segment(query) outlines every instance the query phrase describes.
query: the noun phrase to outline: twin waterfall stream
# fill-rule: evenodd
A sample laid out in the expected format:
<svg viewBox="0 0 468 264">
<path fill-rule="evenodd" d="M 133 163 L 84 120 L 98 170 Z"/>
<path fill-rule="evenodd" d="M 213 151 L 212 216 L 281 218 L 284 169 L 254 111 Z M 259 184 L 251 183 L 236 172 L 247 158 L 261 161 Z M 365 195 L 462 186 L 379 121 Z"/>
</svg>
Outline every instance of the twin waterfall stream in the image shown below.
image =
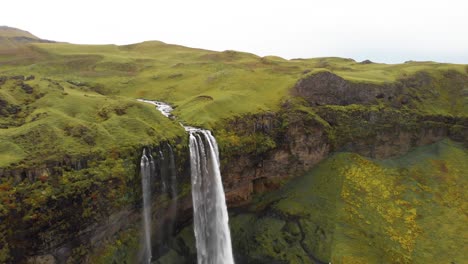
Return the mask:
<svg viewBox="0 0 468 264">
<path fill-rule="evenodd" d="M 184 126 L 189 135 L 190 163 L 194 219 L 193 223 L 196 242 L 198 264 L 234 264 L 232 251 L 227 209 L 220 171 L 219 151 L 217 143 L 210 131 L 192 127 Z M 152 184 L 150 179 L 154 179 L 155 169 L 155 162 L 149 150 L 144 149 L 141 159 L 141 168 L 143 199 L 143 224 L 144 238 L 143 259 L 144 263 L 151 263 L 152 258 L 151 241 L 151 188 Z M 152 104 L 167 117 L 171 116 L 172 107 L 162 102 L 139 99 L 139 101 Z M 166 180 L 162 179 L 162 185 L 166 192 L 172 192 L 173 201 L 176 195 L 175 185 L 175 168 L 171 170 L 171 187 L 166 185 Z M 172 167 L 175 167 L 172 149 L 169 145 Z M 170 210 L 175 212 L 176 208 L 173 202 Z"/>
<path fill-rule="evenodd" d="M 143 210 L 142 218 L 144 234 L 144 243 L 143 254 L 145 263 L 150 263 L 152 257 L 151 250 L 151 181 L 150 181 L 155 171 L 155 167 L 154 160 L 150 153 L 146 153 L 146 149 L 144 149 L 142 154 L 140 166 L 142 182 L 143 206 Z"/>
</svg>

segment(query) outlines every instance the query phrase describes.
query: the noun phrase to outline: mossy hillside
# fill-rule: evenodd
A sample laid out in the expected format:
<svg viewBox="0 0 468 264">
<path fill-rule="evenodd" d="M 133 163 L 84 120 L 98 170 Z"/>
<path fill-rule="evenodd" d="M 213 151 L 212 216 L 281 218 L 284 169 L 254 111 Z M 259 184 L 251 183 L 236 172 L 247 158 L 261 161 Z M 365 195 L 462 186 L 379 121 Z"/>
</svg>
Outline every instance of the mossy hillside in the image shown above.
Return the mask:
<svg viewBox="0 0 468 264">
<path fill-rule="evenodd" d="M 445 140 L 435 144 L 418 148 L 402 157 L 381 161 L 375 161 L 350 153 L 339 153 L 330 157 L 304 176 L 294 179 L 281 189 L 257 198 L 247 213 L 232 215 L 230 222 L 234 248 L 234 252 L 241 252 L 247 260 L 254 261 L 260 259 L 302 263 L 312 263 L 307 255 L 312 255 L 325 262 L 340 263 L 398 263 L 461 262 L 467 257 L 463 249 L 464 212 L 466 196 L 462 187 L 466 181 L 466 165 L 465 161 L 468 157 L 468 151 L 459 144 Z M 255 233 L 255 226 L 265 231 Z"/>
<path fill-rule="evenodd" d="M 358 82 L 382 84 L 394 82 L 401 78 L 407 77 L 415 74 L 419 72 L 427 72 L 431 75 L 438 72 L 444 72 L 450 70 L 454 70 L 461 73 L 466 73 L 467 69 L 465 65 L 444 64 L 428 61 L 421 62 L 415 61 L 410 61 L 400 64 L 370 63 L 369 64 L 356 62 L 352 59 L 348 59 L 335 57 L 326 57 L 324 58 L 298 59 L 291 60 L 311 67 L 310 75 L 319 70 L 328 70 L 342 77 L 347 80 Z"/>
<path fill-rule="evenodd" d="M 336 202 L 339 196 L 337 192 L 341 185 L 343 179 L 335 174 L 336 168 L 350 162 L 346 159 L 338 161 L 333 157 L 319 164 L 313 171 L 320 171 L 321 177 L 304 176 L 292 180 L 279 190 L 257 197 L 249 208 L 247 213 L 235 214 L 231 216 L 230 221 L 234 250 L 244 257 L 247 263 L 268 263 L 261 260 L 268 259 L 272 261 L 280 261 L 288 263 L 311 263 L 310 256 L 325 262 L 329 259 L 332 238 L 327 233 L 334 231 L 334 224 L 336 216 Z M 257 233 L 257 229 L 263 230 Z"/>
<path fill-rule="evenodd" d="M 445 71 L 439 71 L 431 70 L 418 72 L 412 75 L 402 77 L 400 81 L 406 89 L 406 95 L 411 98 L 408 108 L 413 109 L 422 114 L 456 116 L 468 116 L 468 95 L 466 85 L 468 82 L 468 68 L 465 68 L 465 74 L 459 74 L 462 73 L 453 69 Z M 397 99 L 402 100 L 402 95 Z"/>
<path fill-rule="evenodd" d="M 348 80 L 356 82 L 389 83 L 421 71 L 434 75 L 450 70 L 466 74 L 466 65 L 441 64 L 432 62 L 418 63 L 414 62 L 394 65 L 380 64 L 361 64 L 349 59 L 331 58 L 322 58 L 302 60 L 286 60 L 275 57 L 259 57 L 251 54 L 232 51 L 216 52 L 165 44 L 161 42 L 146 42 L 138 44 L 125 46 L 105 45 L 78 45 L 59 43 L 43 43 L 32 46 L 33 50 L 42 57 L 33 64 L 19 65 L 10 61 L 5 65 L 4 72 L 22 72 L 26 74 L 34 73 L 52 76 L 59 79 L 83 82 L 98 83 L 103 86 L 108 94 L 117 94 L 128 97 L 137 98 L 159 99 L 177 106 L 175 114 L 186 123 L 208 125 L 223 118 L 248 113 L 255 113 L 268 110 L 277 110 L 281 99 L 288 96 L 288 91 L 298 79 L 306 75 L 325 70 L 333 72 Z"/>
<path fill-rule="evenodd" d="M 404 107 L 399 109 L 388 107 L 382 104 L 365 106 L 365 105 L 352 104 L 346 106 L 332 105 L 313 107 L 299 106 L 304 112 L 320 121 L 327 134 L 328 139 L 334 150 L 339 150 L 346 149 L 355 151 L 355 146 L 368 146 L 368 151 L 370 156 L 380 156 L 375 151 L 384 144 L 398 148 L 404 149 L 404 144 L 414 144 L 426 134 L 433 133 L 446 136 L 466 144 L 466 126 L 467 118 L 466 114 L 457 115 L 434 113 L 429 113 Z M 413 143 L 404 141 L 400 142 L 398 137 L 405 134 L 410 136 Z M 388 142 L 389 138 L 393 138 L 394 142 Z"/>
<path fill-rule="evenodd" d="M 38 42 L 45 41 L 40 39 L 28 32 L 18 29 L 5 26 L 0 26 L 0 57 L 6 58 L 11 56 L 12 53 L 24 52 L 26 49 L 24 47 L 26 43 L 34 42 Z"/>
<path fill-rule="evenodd" d="M 162 120 L 157 113 L 149 114 L 149 105 L 145 110 L 133 103 L 136 98 L 156 99 L 168 102 L 176 107 L 174 114 L 184 123 L 211 128 L 219 121 L 242 115 L 272 111 L 279 111 L 281 101 L 290 96 L 289 91 L 299 79 L 319 71 L 331 71 L 350 81 L 359 82 L 388 83 L 422 71 L 439 81 L 432 87 L 433 95 L 421 95 L 415 107 L 423 112 L 456 115 L 466 115 L 466 97 L 462 91 L 451 92 L 450 73 L 466 74 L 466 65 L 439 64 L 430 62 L 418 63 L 414 62 L 396 65 L 376 64 L 361 64 L 349 59 L 331 58 L 322 58 L 302 60 L 286 60 L 276 57 L 259 57 L 252 54 L 233 51 L 217 52 L 188 48 L 154 41 L 125 46 L 107 45 L 77 45 L 62 43 L 38 43 L 23 46 L 29 52 L 20 52 L 13 57 L 1 58 L 2 66 L 0 74 L 7 76 L 34 75 L 36 80 L 20 81 L 9 81 L 0 87 L 0 97 L 11 106 L 27 105 L 18 113 L 0 118 L 0 125 L 9 127 L 9 132 L 1 131 L 2 167 L 36 156 L 62 155 L 64 149 L 83 154 L 100 148 L 109 149 L 108 146 L 116 146 L 115 142 L 136 144 L 137 138 L 146 143 L 152 135 L 151 128 L 159 137 L 172 137 L 165 132 L 182 134 L 167 120 Z M 53 153 L 32 152 L 23 149 L 32 143 L 36 134 L 44 138 L 39 141 L 47 143 L 37 148 L 47 152 L 46 144 L 55 146 Z M 12 90 L 12 86 L 20 87 L 24 83 L 34 88 L 26 101 L 22 99 L 21 89 Z M 70 129 L 76 137 L 63 135 L 65 127 L 70 123 L 75 123 Z M 31 142 L 11 141 L 12 137 L 21 137 Z M 88 143 L 82 144 L 83 138 L 95 145 L 90 147 Z M 154 125 L 148 122 L 156 122 L 163 125 Z M 84 131 L 84 138 L 77 135 Z"/>
<path fill-rule="evenodd" d="M 35 250 L 50 243 L 61 243 L 75 239 L 76 233 L 72 230 L 80 230 L 88 225 L 102 221 L 110 213 L 140 201 L 139 188 L 135 189 L 139 180 L 136 175 L 136 164 L 133 159 L 112 157 L 104 160 L 97 160 L 89 163 L 89 168 L 78 171 L 70 170 L 63 170 L 60 176 L 56 175 L 43 174 L 33 183 L 26 180 L 16 184 L 13 179 L 3 179 L 0 184 L 0 217 L 1 221 L 0 228 L 0 236 L 2 248 L 5 253 L 0 255 L 0 259 L 5 262 L 19 259 L 25 255 L 24 249 Z"/>
<path fill-rule="evenodd" d="M 115 263 L 133 263 L 138 258 L 137 254 L 140 247 L 141 232 L 140 227 L 137 225 L 121 232 L 112 240 L 107 242 L 105 246 L 89 254 L 89 262 L 98 264 Z M 83 250 L 84 255 L 75 254 L 77 263 L 78 262 L 83 259 L 88 253 L 89 248 Z"/>
<path fill-rule="evenodd" d="M 292 76 L 285 74 L 274 74 L 271 69 L 272 65 L 262 63 L 258 57 L 253 55 L 230 51 L 221 53 L 192 49 L 155 42 L 122 47 L 112 46 L 84 46 L 61 44 L 36 46 L 43 52 L 49 54 L 49 58 L 24 68 L 25 72 L 35 72 L 83 82 L 97 82 L 108 88 L 108 93 L 140 98 L 156 99 L 166 101 L 178 106 L 184 106 L 183 111 L 176 110 L 175 114 L 183 120 L 192 124 L 202 124 L 241 112 L 259 111 L 268 108 L 276 108 L 276 103 L 282 97 L 287 95 L 287 89 L 299 75 L 300 71 L 296 68 L 286 69 L 287 73 L 297 73 Z M 259 94 L 263 94 L 264 98 L 255 97 Z M 14 67 L 15 72 L 19 67 Z"/>
<path fill-rule="evenodd" d="M 5 37 L 11 38 L 16 37 L 25 37 L 34 39 L 38 39 L 37 37 L 26 31 L 15 28 L 10 27 L 6 26 L 0 26 L 0 36 Z"/>
<path fill-rule="evenodd" d="M 10 107 L 16 107 L 15 112 L 2 116 L 0 124 L 4 127 L 0 131 L 0 150 L 1 155 L 0 166 L 5 167 L 20 162 L 25 166 L 42 163 L 46 160 L 62 160 L 64 155 L 75 156 L 84 156 L 99 153 L 103 154 L 112 150 L 124 149 L 128 147 L 150 145 L 162 141 L 184 136 L 184 131 L 180 126 L 164 117 L 151 106 L 121 96 L 104 96 L 94 91 L 93 87 L 83 86 L 41 78 L 37 76 L 34 80 L 27 81 L 17 80 L 9 80 L 0 86 L 0 97 Z M 27 93 L 21 88 L 26 85 L 31 88 L 31 92 Z"/>
</svg>

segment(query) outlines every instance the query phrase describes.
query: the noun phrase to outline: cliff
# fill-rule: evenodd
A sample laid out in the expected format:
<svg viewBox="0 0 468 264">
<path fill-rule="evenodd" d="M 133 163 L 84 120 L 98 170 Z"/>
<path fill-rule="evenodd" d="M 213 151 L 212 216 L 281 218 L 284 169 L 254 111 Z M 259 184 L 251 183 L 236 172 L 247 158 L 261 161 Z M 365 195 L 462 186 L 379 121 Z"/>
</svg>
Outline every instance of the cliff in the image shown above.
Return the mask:
<svg viewBox="0 0 468 264">
<path fill-rule="evenodd" d="M 155 156 L 167 151 L 167 143 L 174 149 L 178 171 L 178 195 L 174 197 L 162 191 L 163 180 L 160 174 L 155 182 L 152 219 L 155 259 L 173 263 L 186 263 L 194 260 L 194 252 L 187 139 L 178 121 L 211 129 L 219 142 L 223 180 L 231 216 L 234 249 L 238 263 L 338 262 L 423 262 L 442 250 L 454 249 L 444 260 L 459 261 L 461 252 L 455 243 L 462 244 L 459 236 L 464 193 L 456 185 L 465 182 L 463 161 L 468 146 L 467 65 L 412 62 L 398 65 L 361 64 L 349 59 L 331 58 L 288 60 L 233 51 L 217 52 L 187 48 L 158 42 L 147 42 L 128 46 L 100 45 L 81 46 L 72 44 L 27 42 L 20 51 L 13 51 L 0 57 L 3 67 L 0 71 L 0 260 L 6 263 L 52 263 L 79 262 L 92 263 L 133 262 L 139 259 L 141 195 L 139 160 L 143 147 L 150 148 Z M 151 107 L 137 102 L 137 98 L 157 99 L 169 102 L 175 107 L 175 120 L 166 118 Z M 453 230 L 446 226 L 437 230 L 431 223 L 431 218 L 441 222 L 443 217 L 453 219 Z M 430 252 L 434 247 L 431 234 L 442 240 L 444 231 L 448 234 L 439 251 Z M 368 248 L 369 255 L 359 255 L 353 244 Z"/>
</svg>

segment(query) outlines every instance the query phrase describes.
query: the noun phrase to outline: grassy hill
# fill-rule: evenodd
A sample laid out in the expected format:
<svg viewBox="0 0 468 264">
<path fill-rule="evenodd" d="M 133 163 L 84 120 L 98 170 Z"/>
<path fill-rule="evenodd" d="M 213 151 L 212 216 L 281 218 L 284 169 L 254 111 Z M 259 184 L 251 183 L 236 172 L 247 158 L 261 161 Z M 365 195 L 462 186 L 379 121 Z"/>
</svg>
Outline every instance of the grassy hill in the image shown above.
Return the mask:
<svg viewBox="0 0 468 264">
<path fill-rule="evenodd" d="M 49 41 L 43 40 L 26 31 L 15 28 L 4 26 L 0 26 L 0 55 L 9 53 L 10 52 L 15 52 L 11 50 L 22 49 L 25 44 L 39 42 L 51 42 Z"/>
<path fill-rule="evenodd" d="M 445 140 L 438 143 L 417 148 L 402 157 L 380 160 L 369 159 L 354 153 L 338 153 L 326 159 L 304 175 L 290 181 L 278 190 L 258 196 L 248 208 L 233 211 L 230 216 L 233 249 L 239 263 L 311 263 L 311 256 L 322 263 L 463 263 L 467 256 L 463 248 L 466 239 L 464 235 L 466 218 L 464 212 L 467 206 L 464 186 L 467 180 L 464 173 L 467 169 L 468 150 L 462 145 L 449 140 Z M 171 250 L 160 260 L 172 263 L 185 263 L 184 257 L 176 253 L 189 251 L 196 254 L 192 225 L 181 231 Z"/>
<path fill-rule="evenodd" d="M 11 111 L 0 115 L 0 152 L 2 156 L 0 166 L 5 166 L 41 154 L 46 155 L 46 144 L 53 145 L 62 153 L 69 152 L 79 154 L 124 143 L 133 144 L 148 142 L 149 137 L 162 138 L 182 133 L 171 122 L 161 119 L 158 113 L 152 113 L 150 108 L 134 101 L 138 98 L 153 99 L 171 103 L 175 108 L 175 114 L 181 122 L 204 127 L 211 127 L 220 120 L 244 114 L 278 110 L 282 101 L 290 97 L 290 90 L 299 79 L 324 71 L 330 71 L 350 82 L 380 84 L 391 83 L 408 76 L 423 71 L 437 78 L 450 71 L 467 75 L 467 65 L 444 64 L 432 62 L 411 62 L 399 64 L 358 63 L 351 59 L 335 58 L 324 58 L 287 60 L 274 56 L 260 57 L 253 54 L 234 51 L 217 52 L 190 48 L 151 41 L 126 46 L 106 45 L 78 45 L 62 43 L 28 43 L 19 49 L 0 54 L 0 75 L 6 80 L 0 84 L 0 102 Z M 442 85 L 432 88 L 439 96 L 431 101 L 419 103 L 418 110 L 432 114 L 467 115 L 466 96 L 458 96 Z M 83 148 L 81 138 L 71 136 L 74 127 L 79 127 L 95 139 L 94 146 Z M 36 38 L 25 31 L 3 29 L 0 34 L 3 38 L 19 37 Z M 44 137 L 43 148 L 31 150 L 31 142 L 40 137 Z M 455 113 L 448 107 L 453 104 L 461 105 Z M 13 76 L 35 76 L 29 80 L 21 80 Z M 32 93 L 25 92 L 24 87 L 31 87 Z M 10 44 L 0 43 L 1 48 Z"/>
<path fill-rule="evenodd" d="M 149 105 L 145 105 L 124 97 L 114 96 L 105 96 L 93 91 L 94 87 L 78 86 L 66 82 L 54 81 L 43 78 L 25 81 L 16 79 L 8 79 L 0 87 L 0 101 L 5 107 L 0 113 L 0 162 L 1 167 L 21 161 L 28 163 L 36 163 L 62 159 L 64 155 L 75 156 L 90 155 L 97 152 L 105 152 L 111 149 L 124 149 L 130 146 L 146 145 L 164 140 L 168 140 L 178 135 L 183 135 L 184 131 L 181 127 L 162 116 Z"/>
<path fill-rule="evenodd" d="M 18 37 L 22 37 L 26 38 L 35 39 L 39 40 L 39 38 L 28 32 L 23 30 L 6 26 L 0 26 L 0 36 L 10 38 Z"/>
</svg>

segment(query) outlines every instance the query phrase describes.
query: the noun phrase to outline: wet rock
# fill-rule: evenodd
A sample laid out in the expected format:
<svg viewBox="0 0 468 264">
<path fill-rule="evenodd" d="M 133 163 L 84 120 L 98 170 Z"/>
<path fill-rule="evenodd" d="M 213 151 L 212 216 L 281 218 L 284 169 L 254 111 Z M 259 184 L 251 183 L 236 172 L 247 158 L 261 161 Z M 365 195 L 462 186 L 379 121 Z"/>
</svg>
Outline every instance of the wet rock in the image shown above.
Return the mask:
<svg viewBox="0 0 468 264">
<path fill-rule="evenodd" d="M 34 90 L 30 85 L 23 83 L 21 86 L 21 88 L 24 92 L 28 94 L 32 94 Z"/>
<path fill-rule="evenodd" d="M 375 63 L 370 60 L 367 59 L 359 63 L 362 64 L 370 64 Z"/>
<path fill-rule="evenodd" d="M 26 78 L 22 75 L 17 75 L 15 76 L 11 76 L 10 79 L 15 80 L 19 80 L 24 81 L 25 79 Z"/>
<path fill-rule="evenodd" d="M 28 264 L 55 264 L 57 263 L 54 256 L 49 254 L 50 255 L 44 255 L 31 257 L 25 262 Z"/>
</svg>

